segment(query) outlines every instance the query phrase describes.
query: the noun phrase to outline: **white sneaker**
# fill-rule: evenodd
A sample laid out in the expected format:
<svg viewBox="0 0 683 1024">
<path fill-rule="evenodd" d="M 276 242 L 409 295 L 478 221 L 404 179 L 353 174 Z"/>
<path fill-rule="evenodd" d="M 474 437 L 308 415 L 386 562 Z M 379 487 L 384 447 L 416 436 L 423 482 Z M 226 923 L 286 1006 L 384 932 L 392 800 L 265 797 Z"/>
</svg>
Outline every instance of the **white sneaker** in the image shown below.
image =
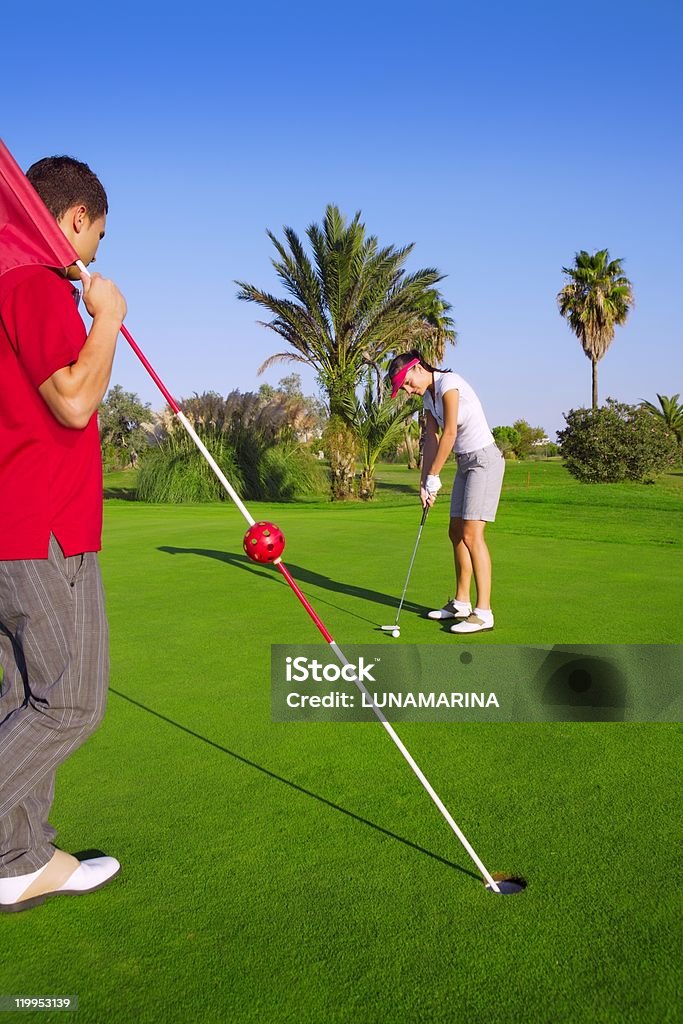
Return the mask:
<svg viewBox="0 0 683 1024">
<path fill-rule="evenodd" d="M 82 861 L 63 851 L 57 849 L 48 864 L 34 872 L 9 878 L 0 878 L 0 912 L 17 912 L 39 905 L 55 895 L 82 894 L 94 891 L 105 885 L 120 872 L 120 864 L 115 858 L 103 856 Z"/>
<path fill-rule="evenodd" d="M 442 608 L 428 612 L 427 617 L 434 620 L 463 619 L 472 613 L 472 605 L 458 602 L 461 607 L 457 607 L 455 599 L 448 601 Z"/>
<path fill-rule="evenodd" d="M 492 630 L 494 627 L 494 621 L 493 616 L 483 618 L 473 612 L 465 619 L 457 623 L 450 627 L 451 633 L 464 634 L 468 634 Z"/>
</svg>

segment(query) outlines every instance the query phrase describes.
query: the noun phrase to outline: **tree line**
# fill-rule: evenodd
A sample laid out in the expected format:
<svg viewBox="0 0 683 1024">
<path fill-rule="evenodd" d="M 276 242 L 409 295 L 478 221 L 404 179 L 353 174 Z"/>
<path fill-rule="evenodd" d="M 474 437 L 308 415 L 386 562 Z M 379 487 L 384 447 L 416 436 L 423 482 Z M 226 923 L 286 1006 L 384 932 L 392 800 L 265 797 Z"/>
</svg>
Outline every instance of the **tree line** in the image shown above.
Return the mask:
<svg viewBox="0 0 683 1024">
<path fill-rule="evenodd" d="M 250 395 L 196 395 L 180 403 L 209 447 L 214 444 L 251 497 L 291 496 L 302 485 L 314 486 L 320 475 L 305 444 L 314 438 L 327 460 L 332 498 L 373 498 L 377 461 L 403 448 L 409 465 L 418 466 L 420 445 L 419 404 L 402 394 L 393 402 L 383 380 L 389 362 L 398 352 L 417 347 L 432 365 L 442 365 L 447 347 L 457 341 L 450 305 L 438 287 L 445 277 L 434 266 L 407 272 L 406 263 L 415 246 L 381 245 L 377 237 L 368 233 L 359 212 L 348 222 L 337 206 L 328 205 L 322 223 L 308 226 L 306 246 L 291 227 L 283 228 L 283 239 L 267 231 L 276 252 L 271 261 L 283 293 L 273 294 L 247 282 L 237 281 L 239 300 L 256 303 L 270 315 L 262 323 L 285 341 L 287 348 L 268 357 L 259 373 L 280 362 L 308 365 L 315 371 L 323 402 L 303 396 L 297 373 L 283 379 L 275 389 L 266 384 Z M 558 435 L 569 469 L 582 479 L 605 479 L 604 469 L 580 470 L 599 434 L 603 462 L 610 464 L 610 445 L 620 448 L 620 424 L 632 440 L 648 417 L 643 450 L 652 454 L 644 473 L 660 471 L 680 456 L 682 410 L 677 396 L 658 396 L 660 408 L 645 401 L 635 410 L 610 400 L 603 410 L 598 407 L 597 366 L 613 340 L 616 326 L 624 325 L 634 301 L 633 288 L 623 269 L 623 259 L 611 259 L 606 248 L 593 254 L 581 249 L 572 266 L 561 268 L 568 281 L 557 295 L 557 305 L 591 362 L 591 410 L 572 410 L 564 416 L 568 427 Z M 114 387 L 104 404 L 100 418 L 105 466 L 125 449 L 131 465 L 151 440 L 152 446 L 143 463 L 157 466 L 157 476 L 162 480 L 164 459 L 177 471 L 192 456 L 170 421 L 149 425 L 149 406 L 140 406 L 135 396 Z M 520 421 L 493 431 L 498 444 L 509 457 L 525 458 L 545 431 Z M 196 494 L 211 485 L 195 480 Z M 641 459 L 628 473 L 642 473 Z M 268 486 L 269 474 L 280 483 Z"/>
</svg>

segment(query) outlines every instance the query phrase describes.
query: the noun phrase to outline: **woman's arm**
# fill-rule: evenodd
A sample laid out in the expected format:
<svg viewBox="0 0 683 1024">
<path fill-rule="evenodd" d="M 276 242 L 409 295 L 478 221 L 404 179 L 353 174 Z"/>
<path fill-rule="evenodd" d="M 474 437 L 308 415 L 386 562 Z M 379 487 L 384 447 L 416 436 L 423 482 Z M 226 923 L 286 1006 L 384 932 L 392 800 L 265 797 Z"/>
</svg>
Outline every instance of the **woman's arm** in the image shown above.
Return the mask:
<svg viewBox="0 0 683 1024">
<path fill-rule="evenodd" d="M 430 460 L 427 455 L 427 446 L 425 442 L 425 451 L 424 466 L 425 470 L 424 479 L 428 475 L 438 476 L 449 457 L 452 451 L 457 435 L 457 420 L 459 401 L 459 393 L 457 389 L 453 389 L 443 394 L 444 427 L 436 448 Z M 433 416 L 428 412 L 436 428 L 436 422 Z"/>
<path fill-rule="evenodd" d="M 439 447 L 438 426 L 436 419 L 431 412 L 427 411 L 424 432 L 424 436 L 422 458 L 421 485 L 423 488 L 427 477 L 431 472 L 431 467 Z"/>
</svg>

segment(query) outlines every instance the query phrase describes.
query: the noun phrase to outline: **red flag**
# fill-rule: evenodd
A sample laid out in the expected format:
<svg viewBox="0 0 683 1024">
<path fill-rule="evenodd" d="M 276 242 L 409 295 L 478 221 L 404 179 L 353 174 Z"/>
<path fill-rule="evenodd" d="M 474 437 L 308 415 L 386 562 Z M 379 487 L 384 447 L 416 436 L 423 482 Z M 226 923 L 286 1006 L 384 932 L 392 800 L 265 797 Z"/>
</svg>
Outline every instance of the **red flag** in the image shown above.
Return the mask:
<svg viewBox="0 0 683 1024">
<path fill-rule="evenodd" d="M 0 275 L 14 268 L 34 264 L 52 267 L 65 268 L 76 262 L 78 255 L 45 205 L 14 159 L 4 143 L 0 139 Z"/>
<path fill-rule="evenodd" d="M 12 269 L 29 265 L 41 265 L 58 268 L 66 268 L 79 261 L 79 256 L 0 138 L 0 276 Z M 145 367 L 175 413 L 179 413 L 178 405 L 125 326 L 121 325 L 121 332 Z"/>
</svg>

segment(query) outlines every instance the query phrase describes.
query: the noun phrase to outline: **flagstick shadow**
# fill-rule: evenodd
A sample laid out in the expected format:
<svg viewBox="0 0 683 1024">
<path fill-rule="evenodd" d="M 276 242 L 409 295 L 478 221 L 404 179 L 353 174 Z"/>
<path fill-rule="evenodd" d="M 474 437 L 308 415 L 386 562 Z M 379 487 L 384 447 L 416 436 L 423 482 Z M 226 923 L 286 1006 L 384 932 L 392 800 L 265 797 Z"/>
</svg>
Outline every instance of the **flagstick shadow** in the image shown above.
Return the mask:
<svg viewBox="0 0 683 1024">
<path fill-rule="evenodd" d="M 395 833 L 317 794 L 196 732 L 134 699 L 122 692 L 110 687 L 110 692 L 143 711 L 178 729 L 247 766 L 254 769 L 302 794 L 315 800 L 361 824 L 365 825 L 404 845 L 476 880 L 481 881 L 480 876 L 470 870 L 435 853 L 406 838 Z"/>
<path fill-rule="evenodd" d="M 385 605 L 395 610 L 398 604 L 396 596 L 391 595 L 346 583 L 341 583 L 326 576 L 287 562 L 287 566 L 298 583 L 312 585 L 322 589 L 345 594 L 378 604 Z M 183 548 L 168 546 L 160 546 L 158 550 L 174 555 L 179 554 L 191 554 L 213 558 L 263 577 L 272 579 L 274 570 L 259 567 L 245 555 L 211 549 Z M 403 605 L 403 610 L 423 616 L 428 609 L 407 599 Z M 330 606 L 375 625 L 374 621 L 328 602 L 324 602 Z M 277 581 L 287 585 L 278 575 Z"/>
</svg>

